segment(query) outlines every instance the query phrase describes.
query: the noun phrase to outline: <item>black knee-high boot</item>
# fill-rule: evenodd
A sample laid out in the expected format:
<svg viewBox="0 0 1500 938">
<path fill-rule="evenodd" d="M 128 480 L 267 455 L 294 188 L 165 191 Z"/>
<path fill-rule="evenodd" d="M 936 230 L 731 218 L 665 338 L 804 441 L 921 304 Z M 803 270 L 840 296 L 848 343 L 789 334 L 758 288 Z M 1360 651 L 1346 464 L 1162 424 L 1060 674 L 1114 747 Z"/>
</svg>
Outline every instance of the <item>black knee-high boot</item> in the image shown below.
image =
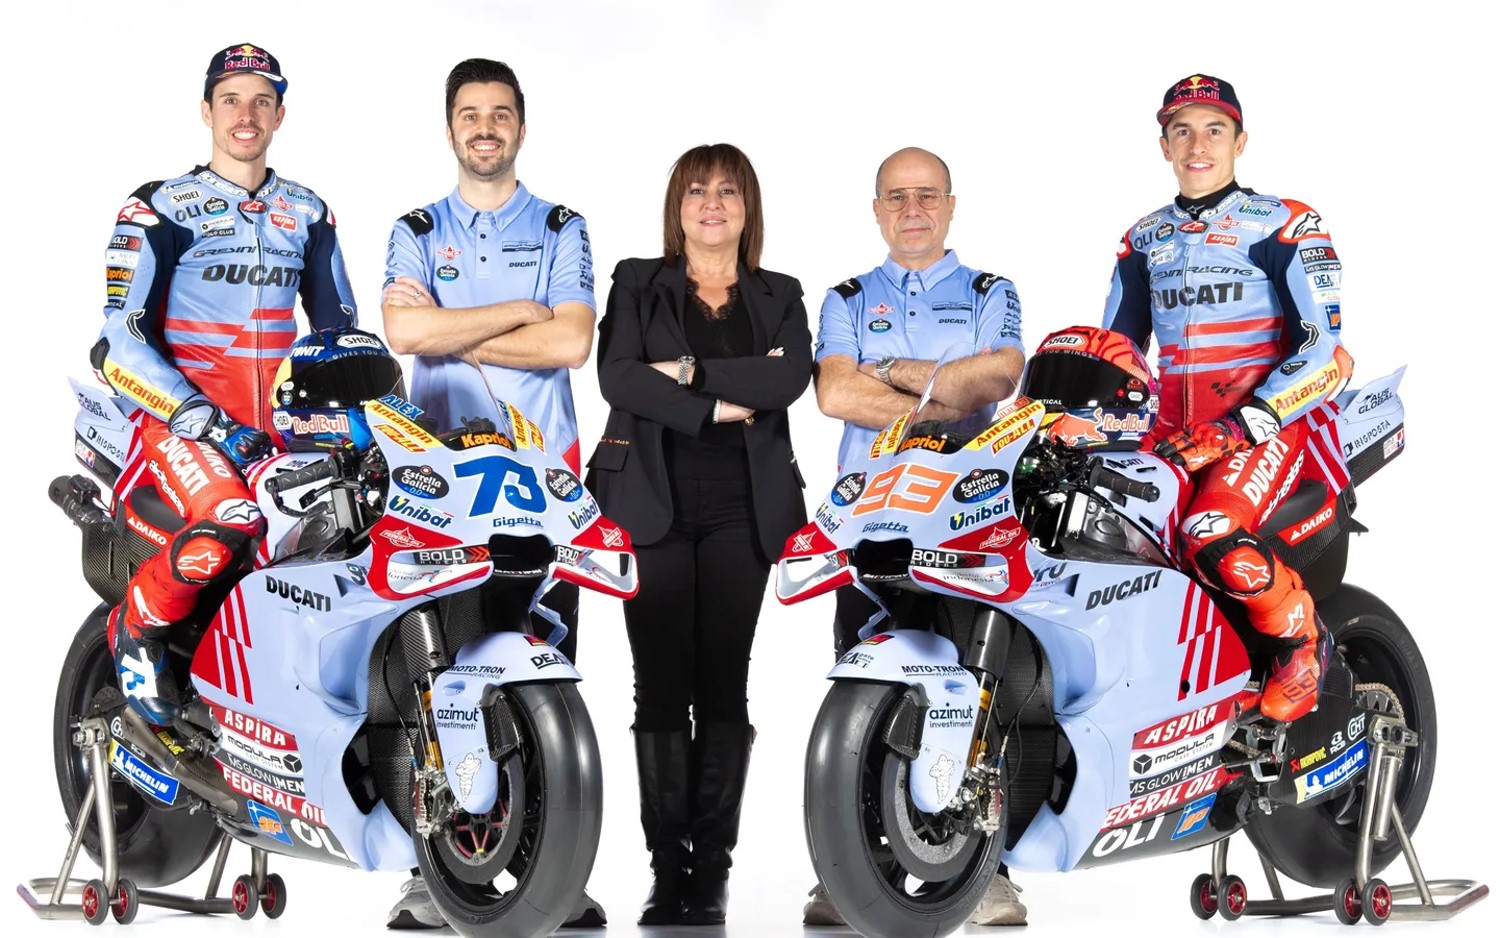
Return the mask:
<svg viewBox="0 0 1500 938">
<path fill-rule="evenodd" d="M 652 855 L 651 864 L 654 880 L 638 921 L 639 925 L 671 925 L 680 923 L 689 874 L 690 795 L 689 784 L 691 736 L 688 729 L 661 732 L 634 732 L 640 792 L 641 818 L 647 846 Z"/>
<path fill-rule="evenodd" d="M 727 883 L 732 851 L 738 840 L 741 809 L 754 733 L 754 728 L 747 724 L 699 723 L 692 746 L 692 871 L 682 920 L 684 924 L 699 925 L 722 924 L 725 920 L 727 905 Z"/>
</svg>

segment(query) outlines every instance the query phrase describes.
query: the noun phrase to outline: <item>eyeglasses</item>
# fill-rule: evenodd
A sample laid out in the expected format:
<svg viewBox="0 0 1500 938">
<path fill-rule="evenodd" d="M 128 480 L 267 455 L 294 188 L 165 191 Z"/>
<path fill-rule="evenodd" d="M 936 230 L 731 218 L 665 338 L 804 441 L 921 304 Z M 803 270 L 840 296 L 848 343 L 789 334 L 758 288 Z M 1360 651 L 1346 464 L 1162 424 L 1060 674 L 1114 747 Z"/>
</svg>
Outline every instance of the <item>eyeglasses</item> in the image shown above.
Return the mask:
<svg viewBox="0 0 1500 938">
<path fill-rule="evenodd" d="M 930 188 L 920 189 L 901 189 L 891 190 L 887 195 L 879 196 L 877 200 L 886 211 L 895 212 L 905 209 L 909 203 L 909 199 L 913 198 L 921 208 L 929 210 L 937 208 L 943 199 L 951 194 Z"/>
</svg>

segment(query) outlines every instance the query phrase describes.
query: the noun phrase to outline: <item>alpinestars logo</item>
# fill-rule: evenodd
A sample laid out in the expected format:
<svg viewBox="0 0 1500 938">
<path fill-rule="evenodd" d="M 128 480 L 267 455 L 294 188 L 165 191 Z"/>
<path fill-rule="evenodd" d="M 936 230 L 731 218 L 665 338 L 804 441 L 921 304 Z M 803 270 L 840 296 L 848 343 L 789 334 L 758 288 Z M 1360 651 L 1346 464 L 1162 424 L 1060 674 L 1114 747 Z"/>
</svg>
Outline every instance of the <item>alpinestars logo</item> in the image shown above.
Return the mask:
<svg viewBox="0 0 1500 938">
<path fill-rule="evenodd" d="M 1235 561 L 1232 567 L 1233 574 L 1243 582 L 1247 589 L 1257 589 L 1270 583 L 1270 570 L 1266 565 L 1250 561 Z"/>
</svg>

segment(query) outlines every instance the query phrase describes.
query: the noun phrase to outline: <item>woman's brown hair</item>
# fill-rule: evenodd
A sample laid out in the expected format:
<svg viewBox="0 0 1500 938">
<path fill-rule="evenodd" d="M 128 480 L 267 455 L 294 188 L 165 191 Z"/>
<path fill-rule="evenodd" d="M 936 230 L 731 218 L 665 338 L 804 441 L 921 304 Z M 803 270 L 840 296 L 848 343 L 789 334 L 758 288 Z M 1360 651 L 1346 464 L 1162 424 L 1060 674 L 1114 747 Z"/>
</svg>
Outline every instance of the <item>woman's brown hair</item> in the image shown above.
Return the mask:
<svg viewBox="0 0 1500 938">
<path fill-rule="evenodd" d="M 663 254 L 666 261 L 673 264 L 683 254 L 686 240 L 681 220 L 682 201 L 692 183 L 709 184 L 719 172 L 738 188 L 745 204 L 745 224 L 739 240 L 739 258 L 750 272 L 758 270 L 764 235 L 764 228 L 758 179 L 748 157 L 734 145 L 720 143 L 699 146 L 687 151 L 674 163 L 666 192 L 663 214 Z"/>
</svg>

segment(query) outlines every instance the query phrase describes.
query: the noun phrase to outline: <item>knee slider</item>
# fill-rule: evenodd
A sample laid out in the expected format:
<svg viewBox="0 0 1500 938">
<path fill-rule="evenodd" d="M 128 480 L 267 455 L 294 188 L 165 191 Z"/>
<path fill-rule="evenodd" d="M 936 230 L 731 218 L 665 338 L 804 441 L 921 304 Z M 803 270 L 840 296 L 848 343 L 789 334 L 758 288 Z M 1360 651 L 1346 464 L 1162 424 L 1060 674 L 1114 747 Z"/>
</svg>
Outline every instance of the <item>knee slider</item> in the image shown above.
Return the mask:
<svg viewBox="0 0 1500 938">
<path fill-rule="evenodd" d="M 1240 527 L 1226 536 L 1205 544 L 1192 558 L 1203 578 L 1211 585 L 1237 598 L 1243 599 L 1258 595 L 1271 588 L 1274 579 L 1276 564 L 1269 545 L 1265 540 Z"/>
<path fill-rule="evenodd" d="M 172 545 L 171 554 L 173 576 L 181 582 L 198 585 L 214 582 L 240 569 L 252 554 L 254 538 L 242 530 L 209 521 L 197 523 L 176 537 Z"/>
</svg>

